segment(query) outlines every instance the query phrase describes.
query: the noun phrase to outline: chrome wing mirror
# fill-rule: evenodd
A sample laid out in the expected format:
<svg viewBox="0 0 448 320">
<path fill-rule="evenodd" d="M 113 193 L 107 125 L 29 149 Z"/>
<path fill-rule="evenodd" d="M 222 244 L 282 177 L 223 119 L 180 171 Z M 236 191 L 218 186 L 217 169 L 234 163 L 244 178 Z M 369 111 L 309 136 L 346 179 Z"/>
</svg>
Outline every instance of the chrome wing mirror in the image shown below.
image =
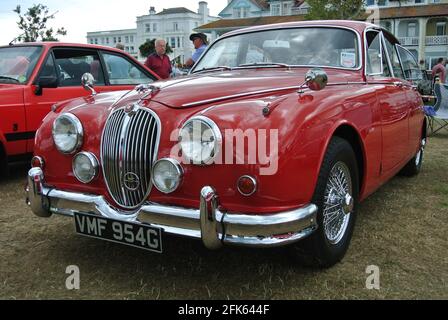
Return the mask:
<svg viewBox="0 0 448 320">
<path fill-rule="evenodd" d="M 94 90 L 94 82 L 95 80 L 92 74 L 88 73 L 84 73 L 81 78 L 81 83 L 84 89 L 88 91 L 90 91 L 92 96 L 94 96 L 98 93 Z"/>
<path fill-rule="evenodd" d="M 300 86 L 299 93 L 304 93 L 303 89 L 306 87 L 310 89 L 310 90 L 317 91 L 323 90 L 327 85 L 328 81 L 328 76 L 326 72 L 322 69 L 318 68 L 313 68 L 308 71 L 305 76 L 305 82 Z"/>
</svg>

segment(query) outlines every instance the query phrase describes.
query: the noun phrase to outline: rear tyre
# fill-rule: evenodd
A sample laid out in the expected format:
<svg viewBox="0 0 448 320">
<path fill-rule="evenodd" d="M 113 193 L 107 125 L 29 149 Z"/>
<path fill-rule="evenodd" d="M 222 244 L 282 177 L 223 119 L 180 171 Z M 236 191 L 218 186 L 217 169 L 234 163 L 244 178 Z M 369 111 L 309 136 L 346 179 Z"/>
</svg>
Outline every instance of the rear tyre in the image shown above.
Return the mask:
<svg viewBox="0 0 448 320">
<path fill-rule="evenodd" d="M 424 155 L 424 151 L 426 144 L 426 136 L 421 139 L 420 147 L 418 151 L 414 157 L 410 160 L 400 172 L 400 175 L 407 176 L 409 176 L 407 177 L 418 175 L 421 170 L 423 162 Z"/>
<path fill-rule="evenodd" d="M 291 251 L 294 257 L 307 266 L 326 268 L 333 266 L 343 258 L 349 246 L 355 223 L 358 202 L 359 186 L 358 167 L 355 154 L 350 144 L 344 139 L 337 137 L 333 137 L 330 143 L 322 164 L 312 202 L 318 206 L 317 218 L 318 228 L 311 236 L 291 247 Z"/>
</svg>

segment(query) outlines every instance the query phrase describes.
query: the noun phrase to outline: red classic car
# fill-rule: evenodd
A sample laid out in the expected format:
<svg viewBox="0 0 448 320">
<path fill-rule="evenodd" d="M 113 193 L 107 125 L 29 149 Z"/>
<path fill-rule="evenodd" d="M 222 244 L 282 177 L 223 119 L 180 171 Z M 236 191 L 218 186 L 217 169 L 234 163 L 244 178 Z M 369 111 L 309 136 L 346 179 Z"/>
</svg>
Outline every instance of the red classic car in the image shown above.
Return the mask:
<svg viewBox="0 0 448 320">
<path fill-rule="evenodd" d="M 87 95 L 81 84 L 81 76 L 87 72 L 93 74 L 98 92 L 134 89 L 137 84 L 146 83 L 159 79 L 155 74 L 126 53 L 116 49 L 99 46 L 76 44 L 44 42 L 45 43 L 31 43 L 0 47 L 0 172 L 6 168 L 6 163 L 33 153 L 34 136 L 44 117 L 51 110 L 51 106 L 58 102 Z"/>
<path fill-rule="evenodd" d="M 162 252 L 162 236 L 171 234 L 200 239 L 207 248 L 214 249 L 227 245 L 270 247 L 290 244 L 291 254 L 313 265 L 328 267 L 341 260 L 349 246 L 359 203 L 400 171 L 407 175 L 417 174 L 421 168 L 426 137 L 426 128 L 421 96 L 405 77 L 418 67 L 412 55 L 387 31 L 371 24 L 347 21 L 313 21 L 262 26 L 231 32 L 216 40 L 208 49 L 186 77 L 142 85 L 129 92 L 104 93 L 59 104 L 45 119 L 36 136 L 35 157 L 28 175 L 27 202 L 36 215 L 43 217 L 59 214 L 71 217 L 78 233 L 158 252 Z M 92 90 L 91 76 L 85 75 L 85 87 Z"/>
</svg>

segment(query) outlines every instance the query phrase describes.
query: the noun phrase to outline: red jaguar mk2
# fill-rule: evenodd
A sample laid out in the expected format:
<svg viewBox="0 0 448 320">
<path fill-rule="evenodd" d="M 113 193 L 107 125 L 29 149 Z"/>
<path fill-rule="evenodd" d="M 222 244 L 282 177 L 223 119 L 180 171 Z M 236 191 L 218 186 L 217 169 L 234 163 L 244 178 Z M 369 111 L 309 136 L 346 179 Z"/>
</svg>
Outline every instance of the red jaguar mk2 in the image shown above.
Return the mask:
<svg viewBox="0 0 448 320">
<path fill-rule="evenodd" d="M 421 97 L 407 77 L 419 69 L 414 58 L 389 32 L 372 24 L 346 21 L 316 21 L 255 27 L 228 33 L 212 44 L 186 77 L 139 86 L 129 92 L 104 93 L 62 103 L 46 117 L 36 136 L 34 166 L 28 173 L 27 200 L 34 214 L 43 217 L 59 214 L 71 217 L 79 234 L 161 252 L 164 233 L 200 239 L 207 248 L 214 249 L 227 245 L 266 247 L 289 245 L 292 253 L 318 266 L 328 267 L 341 260 L 349 246 L 359 203 L 400 171 L 407 175 L 417 174 L 421 168 L 426 137 L 426 127 Z M 85 75 L 85 87 L 92 90 L 91 76 Z"/>
</svg>

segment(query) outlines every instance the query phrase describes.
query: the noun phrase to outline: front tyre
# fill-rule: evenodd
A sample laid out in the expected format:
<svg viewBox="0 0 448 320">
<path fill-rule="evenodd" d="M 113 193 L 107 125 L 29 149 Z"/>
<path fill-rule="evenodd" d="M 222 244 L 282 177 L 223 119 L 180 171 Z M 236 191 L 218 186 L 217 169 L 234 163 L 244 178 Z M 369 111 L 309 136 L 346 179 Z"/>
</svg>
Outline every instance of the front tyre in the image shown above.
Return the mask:
<svg viewBox="0 0 448 320">
<path fill-rule="evenodd" d="M 313 267 L 331 267 L 343 258 L 349 246 L 354 227 L 358 203 L 359 185 L 358 166 L 353 148 L 346 140 L 338 137 L 333 137 L 329 145 L 322 164 L 312 202 L 318 206 L 317 220 L 318 228 L 312 235 L 291 248 L 295 257 L 299 258 L 300 262 Z"/>
</svg>

